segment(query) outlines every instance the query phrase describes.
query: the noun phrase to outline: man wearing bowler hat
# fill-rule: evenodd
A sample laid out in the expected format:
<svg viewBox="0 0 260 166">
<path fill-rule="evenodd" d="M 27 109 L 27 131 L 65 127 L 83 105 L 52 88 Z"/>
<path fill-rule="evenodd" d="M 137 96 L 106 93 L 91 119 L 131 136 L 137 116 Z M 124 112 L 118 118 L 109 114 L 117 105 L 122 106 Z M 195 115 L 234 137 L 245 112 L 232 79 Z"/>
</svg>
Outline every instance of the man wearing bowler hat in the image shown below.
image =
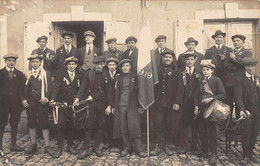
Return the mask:
<svg viewBox="0 0 260 166">
<path fill-rule="evenodd" d="M 94 32 L 90 31 L 85 31 L 84 34 L 84 41 L 86 42 L 86 46 L 83 47 L 78 49 L 78 54 L 76 58 L 79 60 L 78 67 L 80 72 L 85 72 L 90 69 L 90 70 L 94 68 L 95 66 L 93 63 L 94 58 L 98 56 L 101 56 L 102 54 L 101 50 L 93 45 L 93 41 L 95 40 L 96 36 Z"/>
<path fill-rule="evenodd" d="M 25 80 L 23 73 L 15 68 L 16 61 L 18 57 L 18 55 L 11 53 L 9 53 L 3 56 L 4 60 L 5 58 L 6 67 L 2 68 L 0 71 L 0 126 L 0 148 L 1 154 L 3 151 L 2 141 L 3 137 L 5 128 L 8 122 L 8 118 L 11 128 L 11 143 L 10 147 L 9 147 L 11 151 L 21 151 L 24 149 L 19 146 L 16 143 L 17 131 L 17 127 L 20 121 L 20 116 L 23 109 L 21 103 L 22 99 L 23 83 Z"/>
<path fill-rule="evenodd" d="M 125 41 L 126 45 L 127 43 L 127 48 L 128 48 L 124 53 L 124 55 L 122 59 L 125 59 L 126 58 L 131 60 L 131 66 L 132 66 L 131 68 L 134 73 L 137 73 L 137 69 L 138 53 L 138 48 L 136 47 L 137 39 L 137 38 L 133 36 L 129 36 Z"/>
<path fill-rule="evenodd" d="M 76 57 L 77 55 L 77 50 L 72 44 L 72 42 L 73 34 L 69 32 L 64 32 L 63 34 L 62 32 L 63 41 L 64 39 L 64 44 L 56 50 L 55 62 L 56 68 L 55 70 L 56 74 L 57 74 L 63 71 L 61 70 L 66 70 L 66 67 L 64 65 L 65 58 L 66 59 L 70 57 Z"/>
<path fill-rule="evenodd" d="M 108 46 L 108 50 L 103 52 L 103 57 L 104 55 L 106 59 L 110 58 L 114 58 L 120 61 L 122 58 L 124 53 L 123 52 L 123 51 L 118 50 L 117 47 L 117 42 L 116 44 L 117 39 L 115 38 L 110 38 L 106 40 L 106 42 Z"/>
<path fill-rule="evenodd" d="M 186 65 L 184 56 L 186 52 L 187 53 L 189 54 L 193 53 L 191 54 L 195 54 L 197 55 L 196 58 L 195 66 L 198 70 L 199 68 L 199 66 L 202 59 L 204 59 L 204 55 L 196 51 L 195 49 L 198 44 L 198 41 L 193 38 L 194 37 L 189 37 L 185 43 L 184 43 L 187 48 L 187 50 L 183 53 L 179 55 L 178 60 L 178 66 L 180 69 L 185 68 Z"/>
</svg>

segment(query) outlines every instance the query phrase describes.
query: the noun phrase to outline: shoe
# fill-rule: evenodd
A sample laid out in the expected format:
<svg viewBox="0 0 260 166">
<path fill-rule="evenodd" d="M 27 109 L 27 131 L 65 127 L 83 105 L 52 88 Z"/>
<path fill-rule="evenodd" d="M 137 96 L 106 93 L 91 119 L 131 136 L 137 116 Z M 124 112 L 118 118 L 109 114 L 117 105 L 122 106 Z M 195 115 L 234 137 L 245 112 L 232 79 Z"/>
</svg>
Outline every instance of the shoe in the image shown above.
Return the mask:
<svg viewBox="0 0 260 166">
<path fill-rule="evenodd" d="M 216 165 L 217 161 L 217 156 L 213 154 L 210 156 L 209 163 L 209 165 Z"/>
<path fill-rule="evenodd" d="M 95 151 L 96 156 L 98 157 L 102 157 L 103 155 L 102 151 L 101 151 L 98 147 Z"/>
<path fill-rule="evenodd" d="M 45 153 L 47 153 L 52 156 L 54 155 L 54 152 L 52 148 L 48 146 L 46 146 L 45 149 Z"/>
<path fill-rule="evenodd" d="M 203 151 L 199 150 L 198 152 L 198 156 L 201 157 L 205 158 L 209 158 L 208 152 Z"/>
<path fill-rule="evenodd" d="M 110 148 L 110 144 L 108 143 L 103 143 L 102 145 L 102 149 L 109 149 Z"/>
<path fill-rule="evenodd" d="M 150 152 L 150 156 L 154 156 L 158 155 L 160 151 L 158 145 L 156 145 L 154 149 Z"/>
<path fill-rule="evenodd" d="M 244 165 L 250 164 L 249 163 L 249 158 L 248 157 L 244 157 L 243 160 L 242 160 L 238 163 L 243 166 Z"/>
<path fill-rule="evenodd" d="M 71 153 L 72 154 L 78 154 L 79 152 L 73 147 L 71 146 L 67 148 L 67 152 Z"/>
<path fill-rule="evenodd" d="M 185 147 L 183 148 L 179 150 L 178 149 L 178 154 L 186 154 L 189 150 L 189 148 L 187 147 Z"/>
<path fill-rule="evenodd" d="M 29 148 L 26 150 L 25 149 L 25 154 L 32 154 L 36 152 L 37 150 L 37 144 L 31 144 Z"/>
<path fill-rule="evenodd" d="M 62 149 L 58 149 L 53 155 L 54 158 L 59 158 L 62 154 Z"/>
<path fill-rule="evenodd" d="M 24 151 L 24 148 L 21 147 L 16 144 L 12 145 L 9 146 L 10 151 L 16 151 L 14 152 Z"/>
<path fill-rule="evenodd" d="M 173 154 L 173 152 L 167 144 L 165 147 L 165 152 L 168 156 L 172 156 Z"/>
<path fill-rule="evenodd" d="M 256 158 L 251 156 L 250 158 L 249 156 L 249 160 L 257 164 L 260 164 L 260 160 Z"/>
<path fill-rule="evenodd" d="M 147 154 L 141 151 L 137 151 L 136 153 L 140 158 L 144 158 L 147 157 Z"/>
<path fill-rule="evenodd" d="M 89 150 L 85 150 L 87 149 L 83 150 L 78 156 L 77 159 L 85 159 L 88 155 L 89 157 L 90 153 Z"/>
<path fill-rule="evenodd" d="M 127 156 L 128 153 L 129 155 L 129 149 L 127 148 L 125 148 L 121 151 L 120 156 L 123 157 Z"/>
</svg>

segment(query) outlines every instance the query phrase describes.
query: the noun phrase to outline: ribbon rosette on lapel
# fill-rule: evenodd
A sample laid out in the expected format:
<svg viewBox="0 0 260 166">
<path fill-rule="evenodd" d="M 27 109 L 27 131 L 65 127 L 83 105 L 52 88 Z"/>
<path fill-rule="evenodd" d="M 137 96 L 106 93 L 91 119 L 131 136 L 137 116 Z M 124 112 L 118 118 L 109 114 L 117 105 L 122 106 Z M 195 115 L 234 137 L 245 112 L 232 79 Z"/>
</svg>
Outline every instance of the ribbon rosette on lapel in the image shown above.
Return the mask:
<svg viewBox="0 0 260 166">
<path fill-rule="evenodd" d="M 195 78 L 197 79 L 201 79 L 202 76 L 198 73 L 195 73 Z"/>
<path fill-rule="evenodd" d="M 64 76 L 64 80 L 62 81 L 65 81 L 68 86 L 70 83 Z"/>
<path fill-rule="evenodd" d="M 61 48 L 60 53 L 63 54 L 63 50 Z"/>
<path fill-rule="evenodd" d="M 182 76 L 183 80 L 184 86 L 187 86 L 187 75 L 186 77 L 187 70 L 182 71 L 181 73 L 183 77 Z"/>
<path fill-rule="evenodd" d="M 46 54 L 46 59 L 49 60 L 50 58 L 50 54 L 49 50 Z"/>
<path fill-rule="evenodd" d="M 94 53 L 94 57 L 98 56 L 96 55 L 98 54 Z"/>
</svg>

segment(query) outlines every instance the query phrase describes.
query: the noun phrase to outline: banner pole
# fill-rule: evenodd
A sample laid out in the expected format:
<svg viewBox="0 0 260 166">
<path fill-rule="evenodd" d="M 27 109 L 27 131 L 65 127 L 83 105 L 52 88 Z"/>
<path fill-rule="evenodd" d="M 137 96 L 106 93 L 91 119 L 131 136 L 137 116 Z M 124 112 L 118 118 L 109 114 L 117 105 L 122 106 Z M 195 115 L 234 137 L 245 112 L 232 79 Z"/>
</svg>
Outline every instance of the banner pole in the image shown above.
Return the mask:
<svg viewBox="0 0 260 166">
<path fill-rule="evenodd" d="M 149 108 L 147 108 L 147 154 L 148 158 L 150 154 L 150 147 L 149 134 Z"/>
</svg>

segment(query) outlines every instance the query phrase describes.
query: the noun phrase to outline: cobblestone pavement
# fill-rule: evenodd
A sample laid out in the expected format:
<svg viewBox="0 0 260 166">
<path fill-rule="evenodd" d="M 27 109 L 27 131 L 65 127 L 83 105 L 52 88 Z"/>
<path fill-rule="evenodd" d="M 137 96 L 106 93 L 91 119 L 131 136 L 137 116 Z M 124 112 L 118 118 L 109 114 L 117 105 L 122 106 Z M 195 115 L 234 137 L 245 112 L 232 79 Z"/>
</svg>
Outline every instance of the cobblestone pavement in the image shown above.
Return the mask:
<svg viewBox="0 0 260 166">
<path fill-rule="evenodd" d="M 72 165 L 79 166 L 87 165 L 114 166 L 125 166 L 130 165 L 128 166 L 148 165 L 146 166 L 155 165 L 175 165 L 173 166 L 182 165 L 208 165 L 208 160 L 204 158 L 200 158 L 196 156 L 189 153 L 184 155 L 180 155 L 175 152 L 173 156 L 170 157 L 163 153 L 158 156 L 142 158 L 133 154 L 126 157 L 120 157 L 119 153 L 111 152 L 110 154 L 108 150 L 103 150 L 104 156 L 99 158 L 94 154 L 88 157 L 84 160 L 77 160 L 76 155 L 72 155 L 64 151 L 62 155 L 59 159 L 54 159 L 50 156 L 44 153 L 44 143 L 42 138 L 38 138 L 38 150 L 36 154 L 32 155 L 27 155 L 22 152 L 15 153 L 10 151 L 8 147 L 10 142 L 10 133 L 5 133 L 4 140 L 4 150 L 5 156 L 1 158 L 1 160 L 8 159 L 10 163 L 14 166 L 23 165 L 27 166 L 31 165 L 40 166 L 68 166 Z M 218 139 L 218 161 L 217 165 L 239 165 L 239 161 L 241 160 L 242 148 L 240 143 L 236 146 L 232 146 L 228 151 L 228 157 L 225 153 L 225 144 L 224 139 Z M 27 147 L 30 143 L 28 134 L 18 134 L 18 144 L 23 147 Z M 260 158 L 260 142 L 259 140 L 254 151 L 254 155 Z M 55 139 L 51 139 L 51 147 L 57 147 Z M 83 141 L 79 142 L 78 140 L 78 148 L 82 147 Z M 67 147 L 65 145 L 64 149 Z"/>
</svg>

